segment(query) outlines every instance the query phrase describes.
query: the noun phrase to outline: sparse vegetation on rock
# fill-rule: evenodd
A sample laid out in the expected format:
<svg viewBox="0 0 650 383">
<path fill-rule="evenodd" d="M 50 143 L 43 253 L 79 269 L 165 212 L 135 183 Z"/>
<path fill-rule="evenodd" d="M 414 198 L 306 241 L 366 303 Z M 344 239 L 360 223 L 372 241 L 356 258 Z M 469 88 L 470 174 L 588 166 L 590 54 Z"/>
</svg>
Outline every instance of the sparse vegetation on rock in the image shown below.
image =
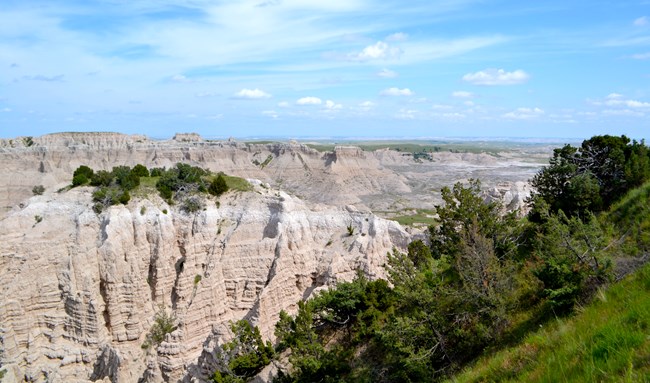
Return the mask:
<svg viewBox="0 0 650 383">
<path fill-rule="evenodd" d="M 32 191 L 33 195 L 42 195 L 45 191 L 45 189 L 43 185 L 37 185 L 32 188 Z"/>
</svg>

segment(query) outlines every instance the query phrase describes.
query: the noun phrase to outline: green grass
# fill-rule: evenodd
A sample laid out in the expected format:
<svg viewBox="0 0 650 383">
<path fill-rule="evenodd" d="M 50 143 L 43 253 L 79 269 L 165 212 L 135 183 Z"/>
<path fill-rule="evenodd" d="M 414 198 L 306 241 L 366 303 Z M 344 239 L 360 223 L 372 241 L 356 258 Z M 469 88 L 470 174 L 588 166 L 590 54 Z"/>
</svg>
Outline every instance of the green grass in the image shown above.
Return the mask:
<svg viewBox="0 0 650 383">
<path fill-rule="evenodd" d="M 253 188 L 251 184 L 243 178 L 222 174 L 230 191 L 251 191 Z"/>
<path fill-rule="evenodd" d="M 146 198 L 152 195 L 158 195 L 158 192 L 156 188 L 156 184 L 160 177 L 140 177 L 140 185 L 132 191 L 130 192 L 133 197 Z"/>
<path fill-rule="evenodd" d="M 416 209 L 416 214 L 411 214 L 401 215 L 390 218 L 392 220 L 396 221 L 402 225 L 407 226 L 412 226 L 433 225 L 437 223 L 437 219 L 432 216 L 436 213 L 432 210 L 422 209 Z"/>
<path fill-rule="evenodd" d="M 542 329 L 526 337 L 519 345 L 480 359 L 472 366 L 453 377 L 450 381 L 459 383 L 464 382 L 650 382 L 650 265 L 646 265 L 628 278 L 597 294 L 592 304 L 581 310 L 573 317 L 547 322 Z"/>
<path fill-rule="evenodd" d="M 650 181 L 639 188 L 633 190 L 620 201 L 613 205 L 608 213 L 602 217 L 604 222 L 610 223 L 619 231 L 624 230 L 618 235 L 625 235 L 623 247 L 625 252 L 637 255 L 636 253 L 650 251 Z"/>
</svg>

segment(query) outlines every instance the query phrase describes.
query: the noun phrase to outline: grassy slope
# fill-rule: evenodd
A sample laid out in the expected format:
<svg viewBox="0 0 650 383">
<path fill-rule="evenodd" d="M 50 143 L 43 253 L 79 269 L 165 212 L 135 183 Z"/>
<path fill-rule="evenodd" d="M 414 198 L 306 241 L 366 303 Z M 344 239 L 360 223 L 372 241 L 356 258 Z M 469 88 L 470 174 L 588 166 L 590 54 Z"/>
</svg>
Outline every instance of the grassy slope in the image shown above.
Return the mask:
<svg viewBox="0 0 650 383">
<path fill-rule="evenodd" d="M 481 359 L 454 377 L 452 382 L 650 382 L 650 263 L 624 280 L 598 292 L 592 304 L 578 311 L 573 317 L 547 322 L 544 327 L 524 338 L 517 346 L 497 352 Z M 613 206 L 610 212 L 603 216 L 603 220 L 613 223 L 620 235 L 625 234 L 622 249 L 624 253 L 635 256 L 646 254 L 650 248 L 650 183 L 647 183 Z"/>
<path fill-rule="evenodd" d="M 601 290 L 593 303 L 571 318 L 557 320 L 547 323 L 545 327 L 527 337 L 517 346 L 479 360 L 476 364 L 457 375 L 450 381 L 457 382 L 650 382 L 650 265 L 646 265 L 634 274 L 606 290 Z"/>
</svg>

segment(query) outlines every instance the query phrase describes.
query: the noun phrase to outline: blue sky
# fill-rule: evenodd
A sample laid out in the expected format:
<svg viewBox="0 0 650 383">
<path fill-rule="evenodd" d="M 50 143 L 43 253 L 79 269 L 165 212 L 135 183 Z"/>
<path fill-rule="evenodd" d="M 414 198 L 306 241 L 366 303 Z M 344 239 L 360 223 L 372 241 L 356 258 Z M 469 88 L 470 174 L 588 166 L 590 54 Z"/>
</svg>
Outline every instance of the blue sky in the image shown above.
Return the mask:
<svg viewBox="0 0 650 383">
<path fill-rule="evenodd" d="M 197 132 L 206 137 L 317 137 L 340 136 L 367 137 L 548 137 L 584 138 L 597 134 L 625 134 L 634 138 L 650 138 L 650 1 L 548 0 L 538 2 L 474 0 L 383 1 L 367 0 L 278 0 L 224 1 L 189 0 L 1 0 L 0 5 L 0 138 L 64 131 L 117 131 L 166 138 L 177 132 Z"/>
</svg>

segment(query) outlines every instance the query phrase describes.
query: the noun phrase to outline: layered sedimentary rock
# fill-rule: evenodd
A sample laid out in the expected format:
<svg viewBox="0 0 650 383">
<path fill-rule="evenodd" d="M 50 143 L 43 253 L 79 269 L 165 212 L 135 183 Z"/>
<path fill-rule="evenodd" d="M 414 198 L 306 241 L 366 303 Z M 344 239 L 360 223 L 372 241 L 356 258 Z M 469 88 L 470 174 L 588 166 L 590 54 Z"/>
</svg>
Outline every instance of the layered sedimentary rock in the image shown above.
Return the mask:
<svg viewBox="0 0 650 383">
<path fill-rule="evenodd" d="M 246 318 L 259 325 L 265 338 L 272 339 L 274 324 L 281 310 L 294 311 L 296 302 L 339 280 L 350 280 L 358 269 L 374 277 L 383 276 L 385 255 L 395 247 L 403 249 L 411 238 L 399 225 L 350 206 L 336 207 L 308 203 L 256 181 L 253 192 L 229 192 L 218 201 L 206 199 L 206 209 L 190 214 L 168 205 L 155 195 L 134 199 L 126 206 L 114 206 L 99 214 L 93 213 L 89 187 L 59 193 L 51 191 L 24 201 L 21 207 L 15 207 L 0 224 L 0 356 L 8 381 L 82 382 L 99 380 L 115 382 L 149 381 L 153 382 L 204 379 L 210 368 L 203 366 L 198 356 L 222 334 L 227 334 L 228 321 Z M 178 327 L 158 346 L 142 349 L 156 314 L 162 310 L 174 315 Z M 352 224 L 356 233 L 349 236 L 347 228 Z"/>
<path fill-rule="evenodd" d="M 114 166 L 143 164 L 149 167 L 170 167 L 179 161 L 246 178 L 256 178 L 313 202 L 341 205 L 352 204 L 378 211 L 394 211 L 406 208 L 432 208 L 434 204 L 440 203 L 439 192 L 441 187 L 472 178 L 482 179 L 486 187 L 494 187 L 497 183 L 525 181 L 539 169 L 541 163 L 521 161 L 530 155 L 502 153 L 498 155 L 442 152 L 430 154 L 429 160 L 415 160 L 411 154 L 390 150 L 364 151 L 356 147 L 338 146 L 332 151 L 320 152 L 297 142 L 262 144 L 243 143 L 234 141 L 207 141 L 195 134 L 177 134 L 172 140 L 156 141 L 143 136 L 112 133 L 58 133 L 33 138 L 23 137 L 0 141 L 0 216 L 31 195 L 32 188 L 39 184 L 55 190 L 71 183 L 73 169 L 85 164 L 97 170 L 109 170 Z"/>
</svg>

